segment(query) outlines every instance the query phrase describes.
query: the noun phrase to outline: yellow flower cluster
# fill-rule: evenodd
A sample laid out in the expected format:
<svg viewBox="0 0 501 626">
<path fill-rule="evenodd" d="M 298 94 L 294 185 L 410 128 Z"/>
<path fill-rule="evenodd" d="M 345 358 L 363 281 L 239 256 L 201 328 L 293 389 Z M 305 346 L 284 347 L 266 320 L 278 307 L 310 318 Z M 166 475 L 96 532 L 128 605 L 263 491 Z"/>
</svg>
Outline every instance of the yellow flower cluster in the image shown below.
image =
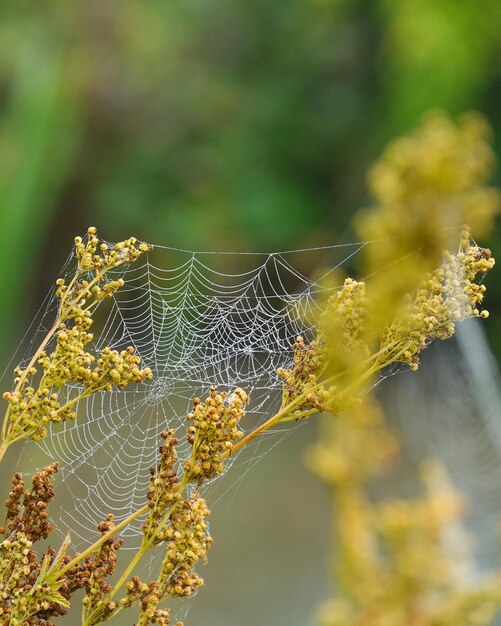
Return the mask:
<svg viewBox="0 0 501 626">
<path fill-rule="evenodd" d="M 0 623 L 18 626 L 22 626 L 26 623 L 23 617 L 42 610 L 48 610 L 54 603 L 53 598 L 63 604 L 65 599 L 57 594 L 58 590 L 47 586 L 42 586 L 33 593 L 28 593 L 32 588 L 28 581 L 31 574 L 37 570 L 31 566 L 30 558 L 33 543 L 23 532 L 19 532 L 11 539 L 6 539 L 0 543 Z"/>
<path fill-rule="evenodd" d="M 398 445 L 393 435 L 387 430 L 383 413 L 380 406 L 373 398 L 369 397 L 364 401 L 358 400 L 345 414 L 321 423 L 322 430 L 318 442 L 309 449 L 306 459 L 309 468 L 327 484 L 334 488 L 342 485 L 363 483 L 375 477 L 392 464 L 398 454 Z"/>
<path fill-rule="evenodd" d="M 126 608 L 139 601 L 140 609 L 138 625 L 147 626 L 151 624 L 170 624 L 170 609 L 160 609 L 159 605 L 165 597 L 184 597 L 192 595 L 205 582 L 194 569 L 199 559 L 206 561 L 207 553 L 212 541 L 208 533 L 208 526 L 206 520 L 210 513 L 204 500 L 196 492 L 188 499 L 177 498 L 168 513 L 169 524 L 162 532 L 162 540 L 167 545 L 159 576 L 156 581 L 144 583 L 136 576 L 126 583 L 127 592 L 121 603 L 121 607 Z M 176 626 L 183 626 L 180 621 Z"/>
<path fill-rule="evenodd" d="M 278 368 L 277 373 L 283 382 L 282 400 L 279 421 L 283 422 L 304 418 L 314 413 L 326 411 L 336 415 L 351 404 L 357 393 L 347 393 L 348 388 L 369 355 L 367 323 L 367 303 L 364 283 L 347 277 L 342 286 L 328 300 L 317 322 L 317 339 L 307 344 L 302 336 L 298 337 L 292 347 L 294 355 L 290 368 Z"/>
<path fill-rule="evenodd" d="M 132 237 L 122 242 L 117 243 L 110 249 L 107 243 L 101 243 L 97 236 L 97 229 L 94 227 L 90 227 L 87 232 L 87 240 L 84 242 L 81 237 L 75 237 L 75 252 L 79 269 L 84 272 L 92 272 L 98 274 L 109 269 L 118 267 L 124 263 L 128 263 L 136 261 L 142 253 L 151 249 L 151 246 L 142 242 L 138 242 L 136 238 Z"/>
<path fill-rule="evenodd" d="M 425 116 L 421 126 L 414 132 L 391 143 L 369 172 L 369 187 L 377 204 L 374 208 L 359 214 L 356 224 L 359 235 L 367 241 L 384 240 L 381 245 L 369 245 L 366 249 L 368 271 L 376 271 L 413 251 L 417 251 L 417 267 L 428 272 L 438 262 L 443 250 L 450 246 L 450 229 L 458 229 L 462 223 L 468 223 L 479 238 L 490 230 L 501 205 L 499 191 L 486 185 L 495 164 L 494 154 L 489 144 L 491 133 L 485 118 L 475 112 L 461 115 L 455 124 L 445 112 L 433 111 Z"/>
<path fill-rule="evenodd" d="M 459 321 L 471 317 L 488 318 L 488 311 L 479 309 L 483 302 L 486 289 L 485 285 L 474 283 L 477 276 L 481 276 L 493 268 L 495 263 L 490 250 L 480 247 L 472 241 L 469 227 L 464 226 L 462 231 L 458 253 L 454 255 L 446 253 L 442 267 L 445 298 L 446 303 L 454 320 Z"/>
<path fill-rule="evenodd" d="M 193 480 L 199 483 L 217 476 L 224 471 L 224 458 L 230 454 L 234 443 L 244 435 L 239 429 L 239 422 L 245 414 L 245 406 L 248 401 L 248 397 L 244 389 L 238 388 L 229 396 L 226 392 L 218 393 L 216 387 L 212 387 L 207 398 L 203 404 L 197 397 L 194 401 L 193 411 L 186 418 L 194 423 L 188 429 L 187 438 L 192 447 L 192 457 L 183 464 L 189 480 Z"/>
<path fill-rule="evenodd" d="M 320 626 L 407 626 L 411 624 L 418 626 L 479 626 L 490 624 L 501 597 L 499 576 L 489 577 L 474 585 L 463 584 L 454 574 L 464 557 L 453 547 L 446 549 L 446 537 L 450 528 L 460 522 L 464 508 L 463 500 L 450 485 L 442 468 L 431 461 L 423 466 L 422 475 L 428 492 L 423 498 L 412 500 L 388 500 L 377 506 L 371 505 L 360 490 L 340 484 L 336 499 L 338 505 L 336 529 L 340 548 L 338 554 L 338 583 L 344 595 L 327 602 L 320 611 L 319 622 Z"/>
<path fill-rule="evenodd" d="M 127 594 L 122 604 L 126 608 L 139 601 L 139 618 L 137 622 L 137 626 L 148 626 L 153 623 L 159 626 L 169 626 L 171 623 L 171 614 L 170 609 L 166 608 L 163 609 L 158 607 L 160 600 L 159 586 L 157 582 L 144 583 L 135 575 L 126 585 Z M 183 626 L 182 621 L 177 621 L 175 626 Z"/>
<path fill-rule="evenodd" d="M 69 329 L 65 323 L 60 324 L 57 334 L 55 350 L 48 356 L 44 350 L 39 355 L 38 363 L 43 369 L 45 374 L 44 379 L 47 388 L 53 387 L 58 390 L 68 381 L 73 381 L 88 385 L 92 378 L 90 367 L 95 360 L 94 356 L 84 350 L 85 346 L 92 341 L 93 335 L 87 331 L 92 322 L 89 310 L 88 315 L 79 319 L 79 323 Z M 34 368 L 30 374 L 37 374 Z"/>
<path fill-rule="evenodd" d="M 486 121 L 478 114 L 463 115 L 455 122 L 444 113 L 434 111 L 427 115 L 418 129 L 407 136 L 392 142 L 370 171 L 369 183 L 375 202 L 374 207 L 356 214 L 355 229 L 359 238 L 368 242 L 361 256 L 363 263 L 363 273 L 371 278 L 367 282 L 371 326 L 378 332 L 394 315 L 395 307 L 401 303 L 406 294 L 419 288 L 425 274 L 434 271 L 441 263 L 444 250 L 454 250 L 456 234 L 465 223 L 470 225 L 476 237 L 483 237 L 489 230 L 501 206 L 500 191 L 486 185 L 494 163 L 493 153 L 489 144 L 490 132 Z"/>
<path fill-rule="evenodd" d="M 74 240 L 78 265 L 76 273 L 68 285 L 63 277 L 57 280 L 56 296 L 60 302 L 55 324 L 26 368 L 15 368 L 14 390 L 6 392 L 3 396 L 9 404 L 4 420 L 0 445 L 0 458 L 8 445 L 21 439 L 30 438 L 37 440 L 47 435 L 47 423 L 57 423 L 75 417 L 74 408 L 78 400 L 102 390 L 111 391 L 114 386 L 122 389 L 133 382 L 140 382 L 153 378 L 150 368 L 140 369 L 140 359 L 131 347 L 120 352 L 106 348 L 97 357 L 85 349 L 94 337 L 89 331 L 93 323 L 92 310 L 99 301 L 114 294 L 124 283 L 122 279 L 107 280 L 106 273 L 136 259 L 150 247 L 131 238 L 110 248 L 105 243 L 99 244 L 95 228 L 89 228 L 86 243 L 78 237 Z M 82 386 L 82 392 L 64 403 L 59 403 L 59 391 L 65 384 L 77 382 Z M 47 353 L 45 347 L 55 338 L 55 347 L 51 353 Z M 41 367 L 41 372 L 34 366 L 37 362 Z"/>
<path fill-rule="evenodd" d="M 148 626 L 151 624 L 155 624 L 158 626 L 167 626 L 171 623 L 170 618 L 170 609 L 158 609 L 158 597 L 156 591 L 156 586 L 151 582 L 148 588 L 148 593 L 144 594 L 141 601 L 138 621 L 136 626 Z M 183 626 L 181 622 L 177 622 L 175 626 Z"/>
<path fill-rule="evenodd" d="M 362 361 L 369 356 L 367 320 L 368 308 L 365 283 L 347 277 L 342 287 L 331 296 L 319 320 L 319 338 L 323 345 L 327 355 L 329 373 L 336 374 L 354 368 L 358 362 Z"/>
<path fill-rule="evenodd" d="M 208 535 L 208 526 L 206 520 L 210 513 L 205 500 L 195 493 L 191 498 L 177 504 L 170 518 L 170 525 L 166 535 L 167 547 L 160 577 L 160 590 L 174 597 L 180 597 L 192 595 L 203 584 L 203 580 L 193 569 L 199 559 L 206 560 L 207 552 L 212 542 L 212 538 Z"/>
<path fill-rule="evenodd" d="M 76 415 L 71 405 L 63 406 L 58 402 L 58 394 L 45 386 L 36 389 L 30 386 L 18 391 L 4 393 L 2 397 L 10 403 L 10 438 L 12 443 L 20 439 L 30 438 L 36 441 L 46 436 L 47 432 L 46 426 L 49 422 L 56 423 L 69 419 L 73 419 Z M 30 376 L 35 375 L 38 371 L 34 367 L 30 369 Z M 17 374 L 21 373 L 21 370 L 16 370 Z"/>
<path fill-rule="evenodd" d="M 148 494 L 148 514 L 143 527 L 143 541 L 139 556 L 154 546 L 163 543 L 165 547 L 165 556 L 157 580 L 145 583 L 135 576 L 126 583 L 126 595 L 120 602 L 120 608 L 127 608 L 137 602 L 141 608 L 138 625 L 161 624 L 170 624 L 170 610 L 158 608 L 165 596 L 182 597 L 191 595 L 203 584 L 203 580 L 194 569 L 200 559 L 205 560 L 212 540 L 208 533 L 206 518 L 210 515 L 205 500 L 196 493 L 183 497 L 184 490 L 192 483 L 200 484 L 221 474 L 224 469 L 224 460 L 231 453 L 234 443 L 243 436 L 238 427 L 248 400 L 246 392 L 238 387 L 230 396 L 227 392 L 218 393 L 217 388 L 212 387 L 204 403 L 195 397 L 193 410 L 186 418 L 189 423 L 187 438 L 192 448 L 190 458 L 180 465 L 185 470 L 181 481 L 178 476 L 179 463 L 176 448 L 178 442 L 173 429 L 162 433 L 163 444 L 160 448 L 160 460 L 156 468 L 152 469 Z M 92 626 L 94 617 L 99 620 L 99 612 L 86 621 L 86 626 Z"/>
<path fill-rule="evenodd" d="M 383 316 L 374 311 L 374 301 L 366 296 L 366 283 L 347 278 L 342 286 L 328 300 L 318 322 L 317 339 L 308 344 L 299 336 L 293 346 L 294 356 L 290 367 L 276 370 L 283 382 L 283 397 L 279 417 L 274 423 L 303 418 L 317 412 L 327 411 L 336 415 L 349 408 L 361 397 L 379 371 L 396 362 L 406 363 L 414 370 L 418 368 L 420 352 L 434 339 L 447 339 L 454 334 L 455 322 L 472 317 L 488 317 L 488 312 L 481 309 L 486 287 L 476 281 L 492 268 L 495 262 L 489 250 L 479 247 L 471 238 L 469 227 L 463 226 L 460 236 L 458 253 L 444 252 L 442 266 L 425 275 L 415 293 L 408 292 L 402 303 L 398 303 Z"/>
<path fill-rule="evenodd" d="M 76 326 L 68 330 L 63 323 L 57 335 L 57 345 L 55 351 L 49 356 L 42 352 L 38 362 L 45 371 L 44 380 L 46 387 L 51 387 L 59 389 L 68 382 L 79 382 L 87 392 L 100 390 L 111 391 L 114 385 L 122 389 L 132 382 L 140 382 L 151 379 L 153 375 L 149 368 L 139 369 L 140 357 L 134 354 L 134 349 L 130 347 L 120 352 L 106 347 L 97 358 L 93 355 L 85 351 L 84 346 L 92 340 L 93 335 L 89 333 L 82 334 L 81 329 Z M 92 367 L 95 362 L 97 366 Z"/>
<path fill-rule="evenodd" d="M 381 349 L 390 362 L 399 361 L 408 363 L 412 369 L 417 369 L 419 362 L 419 354 L 432 339 L 446 339 L 454 335 L 454 323 L 472 317 L 488 317 L 488 312 L 479 308 L 484 300 L 485 285 L 475 283 L 476 276 L 481 276 L 492 268 L 495 262 L 489 250 L 481 248 L 471 241 L 469 230 L 465 226 L 461 234 L 459 252 L 455 254 L 445 253 L 442 266 L 427 276 L 414 297 L 397 314 L 397 319 L 382 332 Z"/>
</svg>

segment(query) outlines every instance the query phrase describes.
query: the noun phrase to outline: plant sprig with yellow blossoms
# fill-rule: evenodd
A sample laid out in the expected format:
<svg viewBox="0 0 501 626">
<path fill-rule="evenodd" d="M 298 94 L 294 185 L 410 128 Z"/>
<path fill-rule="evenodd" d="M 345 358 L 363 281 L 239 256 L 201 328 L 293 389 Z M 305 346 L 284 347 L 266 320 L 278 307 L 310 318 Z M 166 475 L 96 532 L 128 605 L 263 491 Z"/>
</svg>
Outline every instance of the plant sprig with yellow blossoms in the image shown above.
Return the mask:
<svg viewBox="0 0 501 626">
<path fill-rule="evenodd" d="M 413 371 L 418 367 L 420 353 L 435 339 L 446 339 L 454 335 L 455 323 L 471 318 L 488 316 L 488 311 L 482 308 L 486 286 L 478 282 L 496 263 L 489 250 L 482 248 L 473 241 L 468 226 L 462 226 L 457 253 L 444 252 L 442 266 L 424 276 L 416 292 L 408 293 L 402 304 L 393 306 L 393 317 L 381 318 L 373 314 L 371 298 L 373 285 L 369 279 L 365 282 L 347 278 L 342 286 L 329 298 L 319 319 L 317 338 L 309 343 L 299 336 L 293 346 L 294 356 L 292 366 L 277 371 L 283 382 L 282 406 L 279 412 L 236 444 L 237 449 L 262 432 L 277 424 L 299 419 L 324 411 L 337 415 L 350 406 L 368 387 L 377 374 L 394 363 L 407 363 Z"/>
<path fill-rule="evenodd" d="M 69 599 L 78 589 L 84 589 L 83 625 L 100 624 L 135 604 L 139 606 L 139 624 L 170 624 L 170 610 L 159 606 L 166 598 L 191 595 L 204 581 L 194 569 L 199 560 L 205 560 L 211 541 L 206 520 L 210 512 L 197 490 L 204 482 L 220 475 L 236 441 L 244 435 L 238 427 L 248 401 L 247 393 L 238 388 L 230 395 L 213 387 L 204 403 L 195 398 L 193 410 L 187 417 L 187 439 L 191 446 L 191 456 L 182 463 L 177 463 L 175 431 L 163 432 L 159 465 L 153 471 L 145 505 L 117 525 L 111 515 L 97 526 L 101 536 L 81 553 L 68 556 L 69 538 L 65 540 L 57 553 L 51 548 L 37 560 L 35 543 L 48 537 L 53 529 L 48 520 L 47 507 L 54 495 L 50 477 L 59 469 L 55 463 L 33 476 L 33 489 L 26 491 L 21 475 L 16 473 L 7 505 L 5 540 L 0 545 L 0 576 L 7 591 L 0 596 L 0 625 L 52 626 L 51 618 L 65 613 L 70 606 Z M 75 417 L 76 403 L 86 397 L 152 379 L 151 369 L 140 367 L 140 359 L 131 347 L 119 352 L 106 347 L 97 355 L 87 348 L 92 340 L 92 313 L 99 302 L 113 296 L 124 284 L 123 278 L 110 278 L 109 272 L 134 261 L 150 247 L 132 238 L 112 246 L 99 242 L 94 228 L 90 228 L 85 243 L 79 236 L 75 240 L 77 268 L 70 282 L 58 278 L 56 293 L 59 304 L 54 324 L 26 367 L 16 369 L 13 390 L 3 394 L 8 403 L 0 443 L 0 460 L 10 445 L 23 439 L 37 440 L 47 435 L 47 426 Z M 141 546 L 114 587 L 106 582 L 116 569 L 116 554 L 122 542 L 115 537 L 124 527 L 145 514 Z M 147 551 L 161 544 L 165 547 L 165 556 L 156 580 L 144 584 L 131 572 Z M 67 385 L 76 383 L 80 392 L 62 402 L 60 392 Z M 126 595 L 116 600 L 117 594 L 124 586 Z"/>
<path fill-rule="evenodd" d="M 238 424 L 244 415 L 248 397 L 244 390 L 238 388 L 231 394 L 224 392 L 219 393 L 216 387 L 212 387 L 205 401 L 194 398 L 193 411 L 186 416 L 186 438 L 191 446 L 191 456 L 180 465 L 176 449 L 179 442 L 173 429 L 162 433 L 163 444 L 160 448 L 160 459 L 156 468 L 152 468 L 147 504 L 134 514 L 134 519 L 146 512 L 141 545 L 115 585 L 108 593 L 87 595 L 84 604 L 84 626 L 96 626 L 135 604 L 139 606 L 139 626 L 151 624 L 170 624 L 170 611 L 160 605 L 170 598 L 191 596 L 204 582 L 194 568 L 200 560 L 205 561 L 212 541 L 206 520 L 211 512 L 197 490 L 207 481 L 219 476 L 225 469 L 225 461 L 234 450 L 235 444 L 242 436 Z M 143 557 L 152 547 L 160 544 L 165 550 L 158 578 L 145 583 L 132 573 Z M 125 595 L 118 602 L 115 596 L 125 587 Z"/>
<path fill-rule="evenodd" d="M 443 266 L 425 278 L 423 285 L 380 330 L 370 324 L 369 285 L 350 279 L 331 297 L 320 320 L 317 339 L 309 343 L 299 336 L 294 344 L 292 364 L 276 373 L 283 381 L 282 403 L 276 415 L 245 435 L 240 426 L 249 398 L 242 388 L 229 393 L 212 388 L 204 402 L 195 397 L 193 409 L 186 417 L 186 438 L 192 449 L 187 459 L 178 459 L 176 434 L 172 429 L 163 433 L 158 466 L 151 471 L 150 487 L 144 505 L 116 525 L 111 516 L 97 527 L 101 534 L 91 546 L 72 557 L 67 554 L 69 545 L 66 540 L 58 553 L 50 550 L 38 564 L 19 523 L 13 531 L 16 541 L 0 545 L 1 559 L 12 572 L 28 548 L 28 564 L 36 574 L 13 583 L 13 594 L 0 600 L 0 608 L 10 619 L 0 623 L 13 625 L 19 614 L 28 626 L 50 626 L 49 617 L 65 613 L 75 590 L 85 589 L 82 626 L 98 626 L 135 605 L 139 609 L 138 625 L 170 624 L 169 598 L 190 596 L 204 583 L 196 569 L 198 562 L 205 561 L 212 541 L 207 524 L 209 510 L 198 489 L 224 472 L 227 459 L 256 437 L 276 425 L 304 418 L 325 410 L 337 415 L 347 407 L 354 406 L 363 390 L 381 369 L 400 360 L 413 366 L 420 351 L 433 339 L 451 335 L 456 320 L 483 315 L 481 309 L 484 290 L 474 280 L 493 266 L 493 258 L 470 240 L 468 231 L 463 228 L 458 254 L 445 254 Z M 106 348 L 96 357 L 84 348 L 91 340 L 89 310 L 101 299 L 114 293 L 122 283 L 104 280 L 105 270 L 135 257 L 141 252 L 132 239 L 110 258 L 107 248 L 99 256 L 92 231 L 86 248 L 77 240 L 79 271 L 69 285 L 59 283 L 60 306 L 52 353 L 46 354 L 46 340 L 35 356 L 43 371 L 38 389 L 50 386 L 49 400 L 57 404 L 57 391 L 69 381 L 81 384 L 79 397 L 149 379 L 153 373 L 139 368 L 139 360 L 130 349 L 119 353 Z M 25 403 L 9 422 L 8 434 L 25 424 L 23 434 L 38 438 L 49 421 L 57 421 L 65 406 L 50 406 L 56 414 L 44 421 L 40 403 L 30 403 L 32 392 L 26 383 L 36 375 L 25 369 L 17 372 L 15 394 Z M 115 538 L 124 527 L 143 516 L 143 541 L 113 586 L 106 581 L 116 568 L 116 553 L 122 543 Z M 155 546 L 165 551 L 157 578 L 144 583 L 134 572 L 144 555 Z M 9 507 L 14 511 L 22 491 L 15 486 Z M 24 595 L 34 600 L 22 607 L 11 599 Z M 31 499 L 25 497 L 25 509 L 32 510 Z M 46 519 L 46 505 L 41 506 L 41 516 Z M 47 469 L 47 482 L 53 472 Z"/>
<path fill-rule="evenodd" d="M 134 354 L 134 349 L 130 347 L 120 352 L 106 348 L 98 354 L 88 351 L 87 347 L 94 337 L 90 330 L 93 323 L 92 312 L 101 301 L 112 297 L 124 284 L 123 278 L 108 278 L 110 271 L 137 260 L 150 247 L 132 237 L 110 247 L 98 239 L 95 228 L 90 227 L 85 242 L 79 236 L 75 240 L 75 251 L 77 266 L 74 276 L 67 282 L 63 277 L 56 281 L 56 297 L 59 303 L 54 323 L 26 367 L 16 367 L 13 389 L 4 393 L 3 397 L 8 403 L 0 435 L 0 461 L 11 444 L 24 439 L 39 440 L 47 435 L 47 425 L 75 418 L 75 406 L 80 400 L 100 391 L 110 391 L 115 387 L 122 389 L 133 383 L 139 383 L 153 377 L 150 368 L 140 368 L 140 357 Z M 61 395 L 61 389 L 72 383 L 79 383 L 80 391 L 69 398 Z"/>
</svg>

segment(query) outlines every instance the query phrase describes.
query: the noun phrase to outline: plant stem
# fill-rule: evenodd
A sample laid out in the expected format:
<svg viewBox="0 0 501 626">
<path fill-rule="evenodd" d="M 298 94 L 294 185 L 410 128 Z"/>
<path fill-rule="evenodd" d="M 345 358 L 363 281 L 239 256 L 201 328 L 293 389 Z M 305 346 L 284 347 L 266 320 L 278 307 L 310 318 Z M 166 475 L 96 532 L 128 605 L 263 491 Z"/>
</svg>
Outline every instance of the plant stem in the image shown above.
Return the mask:
<svg viewBox="0 0 501 626">
<path fill-rule="evenodd" d="M 146 504 L 118 524 L 111 530 L 104 534 L 83 552 L 78 554 L 68 563 L 58 571 L 58 577 L 62 576 L 69 570 L 88 556 L 105 542 L 131 523 L 133 521 L 149 510 L 148 504 Z"/>
<path fill-rule="evenodd" d="M 31 369 L 36 363 L 40 355 L 62 324 L 68 317 L 68 312 L 67 303 L 78 280 L 84 272 L 77 267 L 75 274 L 67 287 L 65 294 L 61 296 L 56 319 L 54 323 L 31 358 L 29 363 L 22 373 L 14 389 L 14 393 L 19 392 L 25 384 Z M 10 402 L 4 414 L 2 427 L 0 435 L 0 462 L 7 448 L 19 438 L 9 440 L 9 431 L 11 407 Z M 82 299 L 85 294 L 90 294 L 93 286 L 99 283 L 103 278 L 106 273 L 112 267 L 108 267 L 101 271 L 96 270 L 95 276 L 89 283 L 77 296 L 77 301 Z M 120 261 L 113 265 L 113 269 L 124 264 L 126 261 Z M 94 301 L 89 306 L 89 308 L 98 302 Z"/>
<path fill-rule="evenodd" d="M 3 441 L 0 441 L 0 462 L 1 462 L 8 448 L 8 445 L 5 440 L 1 440 Z"/>
<path fill-rule="evenodd" d="M 301 404 L 305 400 L 307 395 L 313 390 L 310 388 L 305 392 L 304 392 L 293 401 L 284 407 L 283 407 L 274 415 L 265 422 L 246 435 L 239 441 L 228 451 L 222 454 L 220 458 L 224 459 L 238 451 L 253 439 L 277 424 L 293 410 L 297 406 Z M 313 388 L 320 388 L 320 384 Z"/>
<path fill-rule="evenodd" d="M 147 550 L 143 545 L 138 550 L 123 573 L 119 580 L 114 587 L 102 601 L 102 604 L 106 605 L 120 589 L 126 581 L 131 573 Z M 82 626 L 89 626 L 93 623 L 92 619 L 100 607 L 86 617 L 84 615 L 82 621 Z"/>
<path fill-rule="evenodd" d="M 24 371 L 15 387 L 15 391 L 19 391 L 26 380 L 30 370 L 36 362 L 40 354 L 46 346 L 58 328 L 61 322 L 59 314 L 56 321 L 47 334 L 34 354 L 27 367 Z M 6 443 L 7 437 L 11 405 L 9 404 L 4 415 L 0 441 L 8 447 L 9 443 Z"/>
</svg>

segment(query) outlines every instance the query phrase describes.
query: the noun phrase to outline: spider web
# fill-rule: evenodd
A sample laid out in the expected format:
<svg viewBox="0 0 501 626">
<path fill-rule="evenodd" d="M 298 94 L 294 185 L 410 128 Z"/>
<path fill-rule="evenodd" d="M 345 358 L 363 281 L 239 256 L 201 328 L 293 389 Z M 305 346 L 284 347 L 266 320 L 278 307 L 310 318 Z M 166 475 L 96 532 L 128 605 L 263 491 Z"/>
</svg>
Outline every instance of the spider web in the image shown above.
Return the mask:
<svg viewBox="0 0 501 626">
<path fill-rule="evenodd" d="M 265 254 L 192 252 L 159 246 L 116 274 L 124 276 L 125 284 L 111 301 L 104 302 L 97 311 L 92 350 L 99 351 L 106 346 L 120 350 L 132 344 L 144 365 L 153 369 L 154 379 L 149 383 L 97 394 L 78 403 L 76 420 L 52 427 L 50 434 L 37 445 L 27 443 L 24 456 L 31 469 L 57 459 L 60 465 L 57 490 L 60 509 L 55 515 L 58 530 L 64 533 L 71 528 L 73 544 L 79 545 L 95 535 L 96 524 L 112 512 L 118 523 L 144 505 L 149 481 L 149 469 L 156 464 L 161 431 L 174 427 L 180 440 L 178 448 L 180 462 L 189 457 L 190 447 L 184 439 L 185 416 L 191 409 L 194 397 L 204 398 L 212 385 L 230 392 L 240 385 L 250 394 L 250 403 L 242 425 L 244 432 L 252 429 L 275 413 L 280 404 L 282 383 L 276 373 L 278 367 L 289 367 L 293 356 L 291 347 L 298 334 L 310 341 L 314 336 L 312 325 L 326 296 L 339 286 L 328 280 L 368 243 L 360 242 L 339 246 Z M 51 291 L 27 335 L 32 339 L 23 362 L 27 361 L 54 320 L 57 304 Z M 141 519 L 125 528 L 124 539 L 140 536 Z M 299 267 L 324 267 L 317 279 L 308 279 Z M 70 255 L 60 275 L 71 275 L 74 270 L 74 257 Z M 269 432 L 266 437 L 284 437 L 291 428 Z M 76 385 L 65 392 L 70 398 L 79 390 Z M 267 439 L 266 450 L 274 444 Z M 223 268 L 235 268 L 230 274 Z"/>
</svg>

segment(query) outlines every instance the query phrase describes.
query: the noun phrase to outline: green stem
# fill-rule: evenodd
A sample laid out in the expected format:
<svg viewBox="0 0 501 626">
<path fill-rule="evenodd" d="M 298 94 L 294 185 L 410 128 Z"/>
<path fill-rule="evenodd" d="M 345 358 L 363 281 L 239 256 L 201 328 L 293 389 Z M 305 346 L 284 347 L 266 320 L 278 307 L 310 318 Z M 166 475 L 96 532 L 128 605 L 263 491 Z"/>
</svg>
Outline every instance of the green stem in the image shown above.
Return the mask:
<svg viewBox="0 0 501 626">
<path fill-rule="evenodd" d="M 120 589 L 126 581 L 146 551 L 148 550 L 142 545 L 138 550 L 123 573 L 119 580 L 114 587 L 109 593 L 101 602 L 100 606 L 86 617 L 84 615 L 82 621 L 82 626 L 90 626 L 93 622 L 93 620 L 101 607 L 109 602 Z M 118 612 L 119 608 L 113 615 L 114 617 Z"/>
<path fill-rule="evenodd" d="M 249 433 L 236 443 L 233 446 L 230 450 L 222 454 L 220 458 L 224 459 L 238 451 L 253 439 L 277 424 L 305 399 L 307 394 L 303 392 L 298 398 L 281 409 L 281 410 L 255 429 L 255 430 Z M 310 393 L 312 389 L 308 389 L 308 393 Z"/>
<path fill-rule="evenodd" d="M 279 423 L 285 423 L 293 421 L 302 420 L 310 416 L 311 415 L 319 412 L 319 409 L 315 408 L 306 411 L 302 411 L 299 415 L 293 415 L 287 416 L 281 419 Z"/>
<path fill-rule="evenodd" d="M 112 599 L 120 589 L 126 581 L 128 577 L 148 549 L 149 546 L 143 544 L 132 559 L 122 575 L 113 588 L 109 593 L 106 599 L 107 602 Z"/>
<path fill-rule="evenodd" d="M 146 504 L 118 524 L 111 530 L 104 534 L 83 552 L 78 554 L 68 563 L 56 572 L 59 579 L 73 567 L 88 556 L 97 549 L 105 542 L 132 522 L 149 510 L 148 504 Z"/>
<path fill-rule="evenodd" d="M 6 441 L 4 440 L 3 439 L 0 443 L 0 462 L 1 462 L 8 448 L 8 445 Z"/>
</svg>

